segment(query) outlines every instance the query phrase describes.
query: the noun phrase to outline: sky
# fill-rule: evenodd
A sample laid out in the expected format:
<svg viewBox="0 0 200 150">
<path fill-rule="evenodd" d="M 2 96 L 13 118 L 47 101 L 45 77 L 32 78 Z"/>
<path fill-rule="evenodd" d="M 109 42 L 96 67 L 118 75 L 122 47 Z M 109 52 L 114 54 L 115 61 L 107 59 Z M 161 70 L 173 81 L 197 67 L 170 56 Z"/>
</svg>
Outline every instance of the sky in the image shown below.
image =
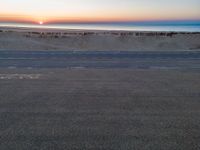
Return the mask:
<svg viewBox="0 0 200 150">
<path fill-rule="evenodd" d="M 93 22 L 107 22 L 120 21 L 135 21 L 170 20 L 200 20 L 200 0 L 0 0 L 0 21 L 3 22 L 42 22 Z"/>
</svg>

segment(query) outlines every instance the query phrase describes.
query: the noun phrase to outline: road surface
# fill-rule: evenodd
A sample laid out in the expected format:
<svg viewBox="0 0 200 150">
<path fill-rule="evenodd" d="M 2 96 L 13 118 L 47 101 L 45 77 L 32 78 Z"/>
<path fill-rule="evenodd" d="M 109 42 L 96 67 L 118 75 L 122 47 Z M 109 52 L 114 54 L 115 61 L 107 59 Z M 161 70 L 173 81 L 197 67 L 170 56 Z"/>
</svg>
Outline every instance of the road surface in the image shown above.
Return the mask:
<svg viewBox="0 0 200 150">
<path fill-rule="evenodd" d="M 143 69 L 156 68 L 175 69 L 179 68 L 192 69 L 196 69 L 200 68 L 200 51 L 178 51 L 172 52 L 174 51 L 152 52 L 142 52 L 120 51 L 77 51 L 0 51 L 0 67 L 6 68 L 10 67 L 19 68 L 29 68 L 27 67 L 36 68 L 136 68 Z"/>
<path fill-rule="evenodd" d="M 135 150 L 195 150 L 200 149 L 200 59 L 200 52 L 191 51 L 187 52 L 98 52 L 33 51 L 0 51 L 0 150 Z M 85 68 L 83 69 L 65 69 L 67 68 Z"/>
</svg>

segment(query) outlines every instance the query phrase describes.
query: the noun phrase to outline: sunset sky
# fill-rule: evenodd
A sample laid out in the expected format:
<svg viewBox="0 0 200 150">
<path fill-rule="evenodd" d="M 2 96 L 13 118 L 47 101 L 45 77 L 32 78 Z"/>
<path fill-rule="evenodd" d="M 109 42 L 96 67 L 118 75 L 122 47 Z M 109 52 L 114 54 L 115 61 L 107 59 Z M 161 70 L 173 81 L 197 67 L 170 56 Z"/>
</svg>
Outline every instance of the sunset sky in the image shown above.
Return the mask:
<svg viewBox="0 0 200 150">
<path fill-rule="evenodd" d="M 37 22 L 41 21 L 46 22 L 84 22 L 119 21 L 138 21 L 161 20 L 200 20 L 200 0 L 0 0 L 0 22 Z"/>
</svg>

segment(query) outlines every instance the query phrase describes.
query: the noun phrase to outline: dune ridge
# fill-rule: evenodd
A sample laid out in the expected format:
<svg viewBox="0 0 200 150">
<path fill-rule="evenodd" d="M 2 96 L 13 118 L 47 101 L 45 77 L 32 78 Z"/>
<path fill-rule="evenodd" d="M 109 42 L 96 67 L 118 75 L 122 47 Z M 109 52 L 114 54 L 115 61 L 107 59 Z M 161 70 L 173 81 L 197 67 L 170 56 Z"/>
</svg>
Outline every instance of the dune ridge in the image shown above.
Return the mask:
<svg viewBox="0 0 200 150">
<path fill-rule="evenodd" d="M 115 31 L 81 30 L 67 30 L 45 29 L 17 28 L 6 28 L 0 27 L 0 50 L 81 50 L 101 50 L 134 51 L 139 50 L 143 51 L 154 50 L 158 51 L 167 50 L 200 50 L 200 32 L 164 32 L 132 31 Z"/>
</svg>

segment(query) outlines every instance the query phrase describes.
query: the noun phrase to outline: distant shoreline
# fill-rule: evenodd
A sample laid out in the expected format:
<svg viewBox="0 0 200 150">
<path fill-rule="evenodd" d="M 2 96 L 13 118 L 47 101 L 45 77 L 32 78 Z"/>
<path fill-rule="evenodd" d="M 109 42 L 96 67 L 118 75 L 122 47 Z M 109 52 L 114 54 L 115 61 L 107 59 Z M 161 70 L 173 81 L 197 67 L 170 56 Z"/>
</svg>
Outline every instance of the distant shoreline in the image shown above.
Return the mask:
<svg viewBox="0 0 200 150">
<path fill-rule="evenodd" d="M 134 26 L 125 26 L 109 25 L 105 26 L 97 25 L 82 25 L 74 24 L 76 25 L 71 24 L 67 25 L 53 25 L 49 24 L 45 25 L 36 25 L 38 24 L 32 25 L 9 25 L 4 25 L 0 24 L 0 28 L 6 29 L 19 30 L 17 29 L 24 30 L 54 30 L 61 31 L 65 30 L 72 31 L 109 31 L 128 32 L 185 32 L 200 33 L 200 26 L 181 26 L 177 26 L 165 25 L 167 26 L 160 25 L 162 26 L 156 25 L 148 25 L 142 26 L 138 25 Z"/>
</svg>

